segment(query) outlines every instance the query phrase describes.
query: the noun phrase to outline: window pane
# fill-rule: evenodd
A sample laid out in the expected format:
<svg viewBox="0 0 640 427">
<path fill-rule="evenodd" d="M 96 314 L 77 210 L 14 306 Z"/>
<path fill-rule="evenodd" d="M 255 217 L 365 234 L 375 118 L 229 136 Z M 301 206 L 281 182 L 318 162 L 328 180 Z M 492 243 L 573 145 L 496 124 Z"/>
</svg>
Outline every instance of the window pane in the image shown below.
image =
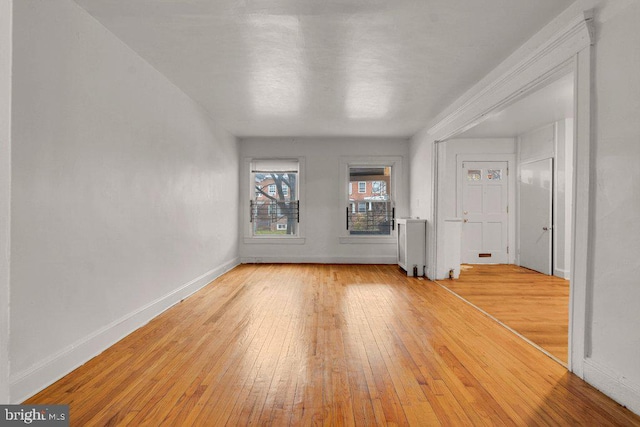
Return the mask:
<svg viewBox="0 0 640 427">
<path fill-rule="evenodd" d="M 255 188 L 255 197 L 252 201 L 252 235 L 296 235 L 298 224 L 298 209 L 297 192 L 298 172 L 255 172 L 253 176 Z"/>
<path fill-rule="evenodd" d="M 391 186 L 391 166 L 351 166 L 349 170 L 349 186 L 357 185 L 358 193 L 349 193 L 349 203 L 352 207 L 348 220 L 349 224 L 349 234 L 354 235 L 387 235 L 391 234 L 393 215 L 392 201 L 390 192 Z"/>
<path fill-rule="evenodd" d="M 500 169 L 488 169 L 487 172 L 487 179 L 490 180 L 501 180 L 502 178 L 502 170 Z"/>
<path fill-rule="evenodd" d="M 469 169 L 467 175 L 467 180 L 470 181 L 480 181 L 482 177 L 481 172 L 481 170 L 473 170 Z"/>
</svg>

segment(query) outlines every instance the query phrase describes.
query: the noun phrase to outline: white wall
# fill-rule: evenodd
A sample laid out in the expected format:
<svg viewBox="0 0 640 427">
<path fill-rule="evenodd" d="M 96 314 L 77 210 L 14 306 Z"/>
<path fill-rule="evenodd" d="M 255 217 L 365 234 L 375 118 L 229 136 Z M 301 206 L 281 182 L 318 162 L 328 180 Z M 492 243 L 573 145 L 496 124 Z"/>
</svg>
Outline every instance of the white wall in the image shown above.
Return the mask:
<svg viewBox="0 0 640 427">
<path fill-rule="evenodd" d="M 433 195 L 430 190 L 433 185 L 434 147 L 430 140 L 427 131 L 423 130 L 412 137 L 409 145 L 410 171 L 410 181 L 409 185 L 410 195 L 410 205 L 409 216 L 416 218 L 427 219 L 427 242 L 433 238 L 435 228 L 433 222 Z M 427 243 L 426 252 L 427 272 L 427 277 L 433 278 L 435 273 L 434 266 L 432 266 L 432 254 L 430 250 L 430 245 Z"/>
<path fill-rule="evenodd" d="M 345 209 L 348 202 L 340 196 L 346 188 L 346 183 L 341 182 L 341 162 L 350 157 L 401 156 L 403 165 L 403 170 L 396 188 L 399 193 L 394 196 L 396 204 L 396 217 L 408 215 L 408 152 L 408 141 L 403 139 L 351 138 L 307 138 L 301 139 L 251 138 L 240 141 L 241 156 L 244 161 L 240 179 L 241 185 L 241 235 L 240 252 L 243 262 L 279 262 L 396 263 L 396 247 L 394 239 L 387 239 L 386 243 L 364 244 L 340 242 L 346 233 L 345 220 Z M 249 221 L 248 205 L 250 200 L 248 158 L 279 158 L 300 157 L 304 159 L 301 181 L 301 237 L 296 244 L 272 244 L 258 243 L 258 239 L 248 239 Z"/>
<path fill-rule="evenodd" d="M 571 225 L 573 161 L 573 118 L 558 121 L 555 125 L 554 199 L 554 227 L 553 231 L 554 241 L 554 276 L 570 279 L 571 247 Z"/>
<path fill-rule="evenodd" d="M 640 167 L 640 64 L 640 1 L 611 1 L 598 10 L 596 16 L 596 43 L 594 49 L 594 86 L 595 110 L 593 128 L 595 133 L 593 182 L 594 221 L 593 257 L 592 276 L 593 282 L 589 368 L 585 373 L 586 377 L 640 414 L 640 239 Z"/>
<path fill-rule="evenodd" d="M 9 296 L 10 238 L 11 146 L 11 90 L 12 4 L 12 0 L 0 0 L 0 404 L 9 403 L 9 350 L 8 346 L 9 334 Z"/>
<path fill-rule="evenodd" d="M 432 174 L 433 166 L 433 147 L 429 142 L 427 133 L 423 131 L 410 138 L 410 206 L 411 216 L 426 219 L 430 218 L 432 207 L 432 197 L 430 193 L 423 191 L 433 186 L 433 178 Z"/>
<path fill-rule="evenodd" d="M 21 0 L 14 5 L 13 170 L 11 288 L 11 400 L 19 401 L 74 368 L 237 263 L 238 207 L 238 152 L 236 140 L 209 119 L 206 112 L 70 0 Z"/>
<path fill-rule="evenodd" d="M 523 134 L 519 136 L 518 150 L 519 160 L 523 162 L 539 160 L 549 158 L 553 158 L 555 155 L 555 133 L 554 124 L 551 123 Z"/>
</svg>

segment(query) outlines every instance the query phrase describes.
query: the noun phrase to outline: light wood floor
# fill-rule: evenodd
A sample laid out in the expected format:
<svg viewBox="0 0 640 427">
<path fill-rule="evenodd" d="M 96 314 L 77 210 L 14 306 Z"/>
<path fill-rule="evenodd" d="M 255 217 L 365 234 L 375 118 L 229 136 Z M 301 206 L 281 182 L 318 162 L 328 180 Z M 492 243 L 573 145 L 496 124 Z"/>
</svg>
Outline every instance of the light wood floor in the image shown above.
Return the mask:
<svg viewBox="0 0 640 427">
<path fill-rule="evenodd" d="M 258 424 L 263 425 L 417 425 L 640 425 L 640 418 L 613 402 L 536 349 L 437 284 L 405 276 L 394 266 L 284 265 L 244 265 L 234 269 L 34 397 L 28 403 L 69 404 L 72 426 L 134 425 L 209 426 Z"/>
<path fill-rule="evenodd" d="M 443 280 L 437 281 L 542 348 L 566 365 L 568 357 L 568 328 L 569 282 L 563 279 L 546 275 L 524 268 L 513 265 L 464 265 L 461 270 L 460 278 L 455 280 Z"/>
</svg>

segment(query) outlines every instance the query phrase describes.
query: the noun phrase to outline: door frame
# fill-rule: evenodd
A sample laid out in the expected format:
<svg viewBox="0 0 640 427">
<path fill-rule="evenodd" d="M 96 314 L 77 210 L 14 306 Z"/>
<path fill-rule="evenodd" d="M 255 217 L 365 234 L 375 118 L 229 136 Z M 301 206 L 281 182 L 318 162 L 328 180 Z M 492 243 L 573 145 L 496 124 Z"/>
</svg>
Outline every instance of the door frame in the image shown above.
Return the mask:
<svg viewBox="0 0 640 427">
<path fill-rule="evenodd" d="M 515 214 L 516 210 L 516 187 L 515 174 L 516 157 L 515 153 L 489 154 L 476 154 L 460 153 L 456 155 L 456 217 L 462 218 L 462 181 L 460 177 L 463 162 L 473 161 L 482 162 L 506 162 L 508 170 L 507 178 L 508 205 L 507 228 L 508 264 L 515 264 L 516 242 L 516 218 Z"/>
<path fill-rule="evenodd" d="M 593 11 L 589 10 L 580 13 L 572 19 L 565 21 L 564 26 L 552 33 L 546 32 L 543 41 L 533 49 L 522 47 L 446 109 L 426 132 L 428 140 L 432 142 L 431 210 L 430 215 L 432 222 L 428 247 L 429 259 L 429 270 L 435 280 L 444 257 L 442 244 L 445 218 L 440 214 L 439 202 L 444 163 L 441 158 L 445 154 L 439 143 L 445 141 L 475 126 L 486 118 L 548 83 L 568 69 L 574 72 L 573 192 L 572 199 L 572 251 L 570 271 L 568 369 L 583 379 L 585 375 L 585 360 L 591 352 L 591 333 L 590 320 L 592 308 L 593 281 L 590 266 L 594 255 L 591 243 L 594 237 L 592 225 L 593 203 L 591 191 L 592 181 L 591 177 L 592 113 L 592 52 L 595 41 Z"/>
</svg>

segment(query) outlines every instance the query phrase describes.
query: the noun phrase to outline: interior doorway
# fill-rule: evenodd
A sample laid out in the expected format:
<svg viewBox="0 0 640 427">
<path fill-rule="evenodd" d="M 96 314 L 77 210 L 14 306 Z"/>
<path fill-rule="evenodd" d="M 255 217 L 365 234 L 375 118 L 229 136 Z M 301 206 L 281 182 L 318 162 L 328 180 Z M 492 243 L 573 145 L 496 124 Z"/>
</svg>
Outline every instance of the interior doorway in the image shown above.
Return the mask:
<svg viewBox="0 0 640 427">
<path fill-rule="evenodd" d="M 484 142 L 489 150 L 481 160 L 458 154 L 457 181 L 458 217 L 463 218 L 463 228 L 461 261 L 468 266 L 462 268 L 460 282 L 445 280 L 438 282 L 491 316 L 564 365 L 569 364 L 569 281 L 572 250 L 571 220 L 574 209 L 572 203 L 573 161 L 574 73 L 567 71 L 479 124 L 455 136 L 440 147 L 446 160 L 452 151 L 451 144 L 461 140 L 466 148 L 475 140 L 480 147 Z M 490 152 L 496 152 L 499 139 L 512 139 L 514 146 L 511 172 L 515 174 L 514 188 L 496 186 L 498 172 L 510 169 Z M 481 271 L 482 277 L 493 276 L 491 290 L 473 278 L 480 264 L 497 264 Z M 510 258 L 508 244 L 504 244 L 511 229 L 515 236 Z M 553 308 L 554 317 L 537 312 L 544 305 Z M 509 191 L 514 191 L 516 202 L 511 205 L 507 202 Z M 517 311 L 510 302 L 512 296 L 522 303 Z M 502 226 L 508 224 L 510 207 L 514 223 L 513 228 Z M 533 323 L 533 318 L 547 319 Z M 504 143 L 500 152 L 506 153 Z"/>
<path fill-rule="evenodd" d="M 431 201 L 428 248 L 428 273 L 430 278 L 439 279 L 446 278 L 449 271 L 447 253 L 447 223 L 450 219 L 446 213 L 449 183 L 446 179 L 449 161 L 443 154 L 442 143 L 461 136 L 470 130 L 480 129 L 484 123 L 498 122 L 503 125 L 504 112 L 520 100 L 568 74 L 572 74 L 571 94 L 574 120 L 572 125 L 573 137 L 567 146 L 573 149 L 572 171 L 566 171 L 573 186 L 573 193 L 566 196 L 572 203 L 566 215 L 571 221 L 570 227 L 566 228 L 571 245 L 568 249 L 570 262 L 566 274 L 570 279 L 568 338 L 569 343 L 567 369 L 582 378 L 585 374 L 589 348 L 589 336 L 591 281 L 589 265 L 593 256 L 590 243 L 593 238 L 591 201 L 593 184 L 591 155 L 592 147 L 592 78 L 593 14 L 586 12 L 575 17 L 570 24 L 551 36 L 528 53 L 520 52 L 513 57 L 516 62 L 507 64 L 487 76 L 486 80 L 471 89 L 430 127 L 425 135 L 428 140 L 433 142 L 431 154 L 432 172 L 429 183 Z M 521 119 L 525 122 L 530 121 L 535 111 L 555 112 L 555 107 L 540 110 L 526 109 Z M 520 124 L 516 121 L 510 121 L 513 128 Z"/>
</svg>

